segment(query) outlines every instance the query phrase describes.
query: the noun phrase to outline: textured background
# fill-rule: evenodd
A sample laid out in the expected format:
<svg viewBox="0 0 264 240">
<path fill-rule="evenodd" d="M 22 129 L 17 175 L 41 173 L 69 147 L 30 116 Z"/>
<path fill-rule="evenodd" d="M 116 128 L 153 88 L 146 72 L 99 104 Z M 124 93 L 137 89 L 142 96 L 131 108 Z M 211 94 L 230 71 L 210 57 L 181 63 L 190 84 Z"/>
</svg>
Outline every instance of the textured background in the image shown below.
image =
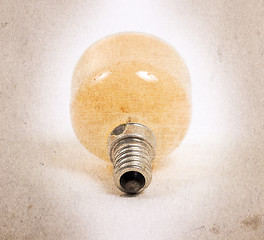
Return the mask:
<svg viewBox="0 0 264 240">
<path fill-rule="evenodd" d="M 264 72 L 264 0 L 208 1 L 204 0 L 116 1 L 81 1 L 32 1 L 0 0 L 0 7 L 0 156 L 0 239 L 181 239 L 196 240 L 219 239 L 260 240 L 264 239 Z M 159 171 L 155 172 L 152 184 L 143 194 L 136 197 L 125 196 L 116 190 L 113 184 L 110 165 L 97 158 L 84 149 L 76 139 L 72 130 L 69 115 L 70 85 L 73 68 L 81 54 L 90 44 L 106 35 L 122 31 L 140 31 L 156 35 L 172 44 L 180 52 L 189 68 L 192 81 L 193 115 L 190 129 L 181 146 L 165 159 Z"/>
</svg>

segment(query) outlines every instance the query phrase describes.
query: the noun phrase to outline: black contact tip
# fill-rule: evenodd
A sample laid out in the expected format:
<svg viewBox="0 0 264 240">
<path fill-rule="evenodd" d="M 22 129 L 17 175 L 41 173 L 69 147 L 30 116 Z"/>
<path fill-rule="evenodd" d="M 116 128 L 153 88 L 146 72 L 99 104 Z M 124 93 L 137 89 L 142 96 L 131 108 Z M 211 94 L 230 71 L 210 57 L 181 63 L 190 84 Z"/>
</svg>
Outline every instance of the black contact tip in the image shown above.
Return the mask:
<svg viewBox="0 0 264 240">
<path fill-rule="evenodd" d="M 123 174 L 120 179 L 120 184 L 126 193 L 134 194 L 138 192 L 143 188 L 145 184 L 145 180 L 144 176 L 140 173 L 136 171 L 130 171 Z"/>
</svg>

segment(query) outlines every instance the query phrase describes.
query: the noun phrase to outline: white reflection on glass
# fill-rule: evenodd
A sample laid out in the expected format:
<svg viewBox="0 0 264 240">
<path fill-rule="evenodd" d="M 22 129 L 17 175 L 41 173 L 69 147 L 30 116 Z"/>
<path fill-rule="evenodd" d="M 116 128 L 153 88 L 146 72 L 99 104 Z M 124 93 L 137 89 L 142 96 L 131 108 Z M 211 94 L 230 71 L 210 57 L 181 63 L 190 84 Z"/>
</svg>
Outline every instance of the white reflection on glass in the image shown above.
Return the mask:
<svg viewBox="0 0 264 240">
<path fill-rule="evenodd" d="M 159 80 L 158 79 L 155 75 L 148 73 L 150 72 L 144 71 L 138 71 L 136 74 L 136 75 L 144 80 L 151 82 L 155 82 Z"/>
<path fill-rule="evenodd" d="M 105 72 L 102 73 L 97 75 L 94 79 L 94 81 L 98 82 L 96 83 L 100 82 L 111 74 L 111 72 L 109 71 Z"/>
</svg>

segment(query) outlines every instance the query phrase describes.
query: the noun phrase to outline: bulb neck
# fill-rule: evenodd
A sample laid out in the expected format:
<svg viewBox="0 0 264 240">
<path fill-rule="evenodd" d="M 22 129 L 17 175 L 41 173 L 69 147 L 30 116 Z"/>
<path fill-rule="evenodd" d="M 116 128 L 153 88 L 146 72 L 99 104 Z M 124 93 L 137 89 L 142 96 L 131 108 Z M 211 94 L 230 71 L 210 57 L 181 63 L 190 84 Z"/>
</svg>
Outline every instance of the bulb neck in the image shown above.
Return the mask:
<svg viewBox="0 0 264 240">
<path fill-rule="evenodd" d="M 120 125 L 113 130 L 109 136 L 108 141 L 109 155 L 114 167 L 114 180 L 115 184 L 120 190 L 124 192 L 133 194 L 141 192 L 148 187 L 151 181 L 152 177 L 152 163 L 154 159 L 155 155 L 155 148 L 156 142 L 155 137 L 153 133 L 150 129 L 143 125 L 136 123 L 128 123 Z"/>
</svg>

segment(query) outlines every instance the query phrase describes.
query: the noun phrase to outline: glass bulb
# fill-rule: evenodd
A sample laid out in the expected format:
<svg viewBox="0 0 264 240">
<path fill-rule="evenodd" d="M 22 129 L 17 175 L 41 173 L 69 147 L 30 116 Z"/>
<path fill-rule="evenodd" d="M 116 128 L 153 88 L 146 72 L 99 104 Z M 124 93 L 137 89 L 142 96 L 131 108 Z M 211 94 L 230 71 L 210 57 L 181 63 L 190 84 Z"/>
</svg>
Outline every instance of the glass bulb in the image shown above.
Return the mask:
<svg viewBox="0 0 264 240">
<path fill-rule="evenodd" d="M 172 47 L 163 41 L 153 36 L 135 33 L 123 33 L 109 36 L 97 42 L 85 51 L 75 67 L 72 84 L 71 114 L 73 127 L 80 142 L 92 153 L 105 160 L 111 159 L 114 166 L 114 180 L 117 187 L 121 190 L 128 193 L 137 193 L 144 190 L 151 183 L 152 160 L 160 161 L 180 143 L 188 128 L 190 117 L 190 83 L 187 69 L 182 59 Z"/>
</svg>

